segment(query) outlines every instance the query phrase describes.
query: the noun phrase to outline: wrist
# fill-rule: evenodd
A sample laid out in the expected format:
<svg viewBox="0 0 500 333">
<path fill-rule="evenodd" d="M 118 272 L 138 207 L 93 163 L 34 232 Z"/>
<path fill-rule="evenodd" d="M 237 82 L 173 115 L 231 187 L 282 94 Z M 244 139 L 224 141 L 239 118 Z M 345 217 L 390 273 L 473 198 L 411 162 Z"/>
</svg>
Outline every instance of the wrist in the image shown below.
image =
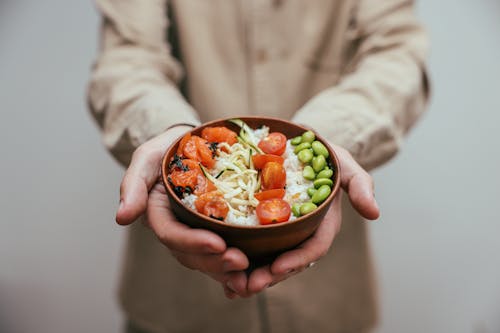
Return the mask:
<svg viewBox="0 0 500 333">
<path fill-rule="evenodd" d="M 168 133 L 169 136 L 179 137 L 180 136 L 191 130 L 196 126 L 191 124 L 185 123 L 180 123 L 172 125 L 165 130 L 165 133 Z"/>
</svg>

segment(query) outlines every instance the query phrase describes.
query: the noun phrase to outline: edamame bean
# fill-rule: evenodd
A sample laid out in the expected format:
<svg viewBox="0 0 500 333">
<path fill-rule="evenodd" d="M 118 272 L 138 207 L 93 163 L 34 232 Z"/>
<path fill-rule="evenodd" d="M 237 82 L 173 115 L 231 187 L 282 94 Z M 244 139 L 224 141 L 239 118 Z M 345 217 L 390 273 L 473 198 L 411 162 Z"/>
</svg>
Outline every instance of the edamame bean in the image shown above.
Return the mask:
<svg viewBox="0 0 500 333">
<path fill-rule="evenodd" d="M 326 147 L 322 143 L 318 141 L 315 141 L 311 143 L 313 150 L 316 155 L 322 155 L 326 158 L 330 157 L 329 156 L 329 153 Z"/>
<path fill-rule="evenodd" d="M 304 163 L 308 163 L 313 159 L 314 155 L 311 149 L 303 149 L 297 153 L 297 156 L 300 161 Z"/>
<path fill-rule="evenodd" d="M 302 140 L 302 142 L 306 142 L 311 143 L 315 140 L 315 136 L 314 132 L 310 131 L 307 131 L 303 133 L 301 138 Z"/>
<path fill-rule="evenodd" d="M 324 168 L 326 165 L 326 160 L 324 156 L 322 155 L 321 155 L 314 157 L 312 160 L 312 166 L 315 172 L 319 172 L 324 169 Z"/>
<path fill-rule="evenodd" d="M 300 207 L 300 211 L 301 215 L 305 215 L 315 210 L 317 207 L 314 203 L 310 202 L 305 202 L 307 203 L 303 203 Z"/>
<path fill-rule="evenodd" d="M 298 136 L 294 138 L 290 141 L 291 144 L 295 146 L 299 145 L 302 141 L 302 137 L 300 136 Z"/>
<path fill-rule="evenodd" d="M 310 196 L 308 197 L 313 197 L 313 196 L 317 190 L 313 187 L 307 189 L 307 194 Z"/>
<path fill-rule="evenodd" d="M 313 183 L 315 188 L 317 189 L 323 185 L 328 185 L 330 187 L 334 186 L 333 185 L 333 181 L 331 179 L 323 178 L 319 178 L 321 179 L 316 179 Z"/>
<path fill-rule="evenodd" d="M 307 165 L 304 168 L 302 173 L 304 178 L 310 180 L 314 180 L 316 175 L 314 171 L 311 166 Z M 302 154 L 302 151 L 301 152 Z"/>
<path fill-rule="evenodd" d="M 316 190 L 314 194 L 311 198 L 311 201 L 315 204 L 319 204 L 323 202 L 329 196 L 331 192 L 331 190 L 330 186 L 326 185 L 322 185 Z"/>
<path fill-rule="evenodd" d="M 330 179 L 333 175 L 333 170 L 329 169 L 324 169 L 318 173 L 315 179 L 326 178 Z"/>
<path fill-rule="evenodd" d="M 296 203 L 292 205 L 291 209 L 294 216 L 299 217 L 301 216 L 300 209 L 301 204 L 300 203 Z"/>
<path fill-rule="evenodd" d="M 296 154 L 298 154 L 298 152 L 304 149 L 306 149 L 311 148 L 311 144 L 308 142 L 303 142 L 299 144 L 299 145 L 295 147 L 294 152 Z"/>
</svg>

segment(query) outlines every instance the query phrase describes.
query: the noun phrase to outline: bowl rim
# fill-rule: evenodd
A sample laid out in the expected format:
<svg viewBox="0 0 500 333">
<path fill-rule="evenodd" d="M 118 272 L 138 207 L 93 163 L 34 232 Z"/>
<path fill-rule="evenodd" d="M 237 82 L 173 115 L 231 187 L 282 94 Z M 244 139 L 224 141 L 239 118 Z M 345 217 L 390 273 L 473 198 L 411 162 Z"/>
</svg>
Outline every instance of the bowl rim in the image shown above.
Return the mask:
<svg viewBox="0 0 500 333">
<path fill-rule="evenodd" d="M 169 197 L 170 197 L 187 210 L 206 221 L 220 225 L 220 226 L 234 229 L 253 230 L 271 229 L 298 224 L 306 220 L 325 206 L 330 206 L 340 187 L 340 178 L 341 172 L 339 160 L 335 151 L 325 139 L 314 130 L 303 125 L 294 123 L 290 121 L 281 118 L 264 116 L 256 116 L 238 115 L 230 117 L 220 118 L 203 123 L 193 128 L 176 139 L 165 151 L 162 159 L 161 170 L 161 179 Z M 191 208 L 186 206 L 173 191 L 167 179 L 168 175 L 164 170 L 167 170 L 169 162 L 167 158 L 172 148 L 176 146 L 187 133 L 192 133 L 198 130 L 212 125 L 216 123 L 225 122 L 231 119 L 252 119 L 264 121 L 269 120 L 287 123 L 300 128 L 305 131 L 311 130 L 315 133 L 316 139 L 325 145 L 329 152 L 330 159 L 336 170 L 334 184 L 331 192 L 328 198 L 319 205 L 314 211 L 310 213 L 290 221 L 265 225 L 258 225 L 254 226 L 246 225 L 237 225 L 218 220 L 202 214 Z"/>
</svg>

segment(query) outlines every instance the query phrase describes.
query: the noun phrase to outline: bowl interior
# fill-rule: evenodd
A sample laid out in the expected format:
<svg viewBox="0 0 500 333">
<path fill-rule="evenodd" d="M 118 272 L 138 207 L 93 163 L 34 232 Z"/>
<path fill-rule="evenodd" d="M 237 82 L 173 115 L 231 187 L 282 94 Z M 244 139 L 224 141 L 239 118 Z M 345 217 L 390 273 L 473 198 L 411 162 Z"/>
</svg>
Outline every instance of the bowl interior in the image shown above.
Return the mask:
<svg viewBox="0 0 500 333">
<path fill-rule="evenodd" d="M 284 225 L 297 224 L 311 217 L 322 210 L 323 207 L 329 206 L 339 189 L 339 176 L 340 172 L 338 159 L 335 153 L 326 140 L 316 133 L 316 139 L 324 144 L 327 148 L 329 152 L 329 163 L 334 173 L 332 178 L 334 182 L 330 195 L 324 202 L 320 204 L 316 210 L 308 214 L 289 222 L 283 223 L 253 226 L 240 226 L 226 223 L 204 215 L 183 205 L 181 201 L 174 192 L 167 179 L 168 173 L 168 166 L 170 161 L 174 155 L 180 142 L 181 138 L 175 141 L 173 145 L 168 149 L 164 157 L 162 165 L 162 178 L 170 199 L 183 206 L 199 218 L 224 227 L 224 228 L 247 229 L 270 229 L 283 227 Z M 278 118 L 242 116 L 243 117 L 234 117 L 242 120 L 248 124 L 253 130 L 263 125 L 268 126 L 271 132 L 281 132 L 289 139 L 299 135 L 308 130 L 308 128 Z M 224 126 L 238 133 L 240 128 L 236 125 L 227 121 L 234 118 L 228 118 L 226 119 L 220 119 L 205 123 L 190 132 L 194 135 L 200 135 L 204 127 Z"/>
</svg>

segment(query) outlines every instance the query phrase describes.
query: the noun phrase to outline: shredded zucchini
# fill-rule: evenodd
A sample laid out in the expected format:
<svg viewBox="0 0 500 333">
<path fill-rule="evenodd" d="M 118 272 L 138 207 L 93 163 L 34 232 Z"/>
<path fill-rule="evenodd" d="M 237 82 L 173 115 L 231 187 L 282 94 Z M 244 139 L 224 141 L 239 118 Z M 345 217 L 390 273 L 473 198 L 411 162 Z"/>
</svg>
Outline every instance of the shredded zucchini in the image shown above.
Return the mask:
<svg viewBox="0 0 500 333">
<path fill-rule="evenodd" d="M 260 188 L 260 176 L 257 170 L 255 170 L 252 159 L 252 155 L 263 152 L 256 146 L 258 143 L 258 139 L 251 128 L 239 119 L 235 119 L 231 121 L 241 128 L 240 135 L 237 142 L 231 146 L 225 142 L 218 145 L 218 155 L 216 158 L 216 165 L 213 169 L 209 170 L 201 166 L 202 170 L 205 175 L 217 188 L 221 192 L 228 203 L 231 212 L 237 216 L 247 216 L 252 213 L 259 202 L 254 195 Z"/>
</svg>

